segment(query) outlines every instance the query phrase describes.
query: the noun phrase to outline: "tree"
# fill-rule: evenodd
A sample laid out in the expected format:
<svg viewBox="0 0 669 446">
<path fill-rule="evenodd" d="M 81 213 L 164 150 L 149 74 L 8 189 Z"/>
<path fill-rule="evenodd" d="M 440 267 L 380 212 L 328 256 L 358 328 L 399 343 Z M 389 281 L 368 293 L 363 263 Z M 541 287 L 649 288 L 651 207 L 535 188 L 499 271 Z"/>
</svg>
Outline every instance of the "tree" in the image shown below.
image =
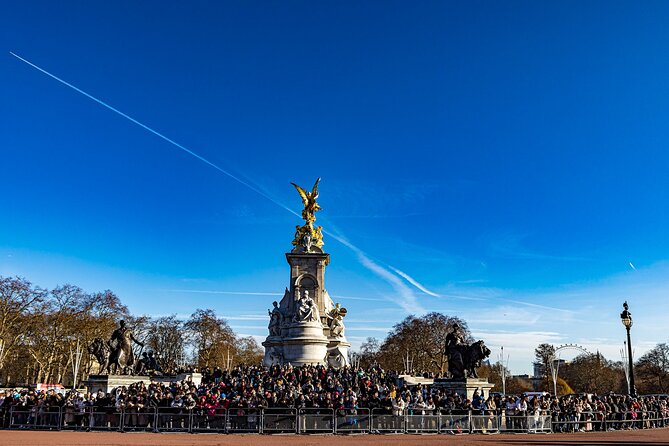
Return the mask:
<svg viewBox="0 0 669 446">
<path fill-rule="evenodd" d="M 26 279 L 17 277 L 4 277 L 0 276 L 0 373 L 4 374 L 7 380 L 9 377 L 5 370 L 6 359 L 12 354 L 15 347 L 19 344 L 24 332 L 24 324 L 26 315 L 31 314 L 35 309 L 36 305 L 40 303 L 46 295 L 46 291 L 32 286 Z"/>
<path fill-rule="evenodd" d="M 620 370 L 615 363 L 607 360 L 599 353 L 587 354 L 580 355 L 560 369 L 564 380 L 572 387 L 575 392 L 598 393 L 600 394 L 621 389 L 623 378 Z"/>
<path fill-rule="evenodd" d="M 247 337 L 242 337 L 238 338 L 235 344 L 234 357 L 234 364 L 256 365 L 261 364 L 264 356 L 264 352 L 262 348 L 258 343 L 255 338 L 249 336 Z"/>
<path fill-rule="evenodd" d="M 559 377 L 558 376 L 557 383 L 557 395 L 567 395 L 575 393 L 574 391 L 565 380 Z"/>
<path fill-rule="evenodd" d="M 641 357 L 636 364 L 637 382 L 637 386 L 640 392 L 645 393 L 665 393 L 669 392 L 669 346 L 665 343 L 660 343 Z"/>
<path fill-rule="evenodd" d="M 541 371 L 540 377 L 547 383 L 550 377 L 551 369 L 551 362 L 555 357 L 555 348 L 552 344 L 542 343 L 535 350 L 535 358 L 540 367 Z"/>
<path fill-rule="evenodd" d="M 372 337 L 368 337 L 365 342 L 362 343 L 360 349 L 360 367 L 364 368 L 368 368 L 374 366 L 377 362 L 379 354 L 380 346 L 380 341 L 376 338 Z"/>
<path fill-rule="evenodd" d="M 184 337 L 183 322 L 177 319 L 175 314 L 170 316 L 153 319 L 148 322 L 149 331 L 145 346 L 159 355 L 158 360 L 161 367 L 165 372 L 175 372 L 182 364 L 184 353 Z"/>
<path fill-rule="evenodd" d="M 505 367 L 500 361 L 493 364 L 484 364 L 478 369 L 478 373 L 479 377 L 488 379 L 490 383 L 494 384 L 495 391 L 502 392 L 503 388 L 508 385 L 510 379 L 512 375 L 508 368 Z M 504 373 L 506 383 L 504 387 L 502 384 L 502 373 Z"/>
<path fill-rule="evenodd" d="M 85 329 L 86 314 L 90 311 L 92 303 L 89 295 L 77 286 L 66 284 L 55 288 L 49 292 L 48 297 L 42 301 L 33 316 L 29 318 L 27 326 L 27 350 L 35 362 L 34 378 L 35 382 L 60 383 L 69 369 L 71 359 L 70 350 Z"/>
<path fill-rule="evenodd" d="M 234 354 L 236 337 L 234 333 L 225 320 L 218 318 L 213 310 L 209 309 L 205 310 L 197 309 L 185 323 L 186 335 L 193 345 L 196 353 L 196 362 L 199 367 L 211 367 L 226 364 L 227 354 L 230 353 Z"/>
<path fill-rule="evenodd" d="M 458 324 L 467 339 L 472 340 L 466 323 L 459 318 L 447 316 L 433 311 L 421 317 L 409 316 L 399 323 L 395 325 L 379 349 L 378 358 L 379 363 L 385 368 L 401 370 L 406 369 L 405 362 L 407 357 L 412 363 L 412 370 L 419 372 L 432 371 L 443 376 L 447 370 L 447 363 L 444 353 L 446 335 L 451 331 L 454 324 Z"/>
<path fill-rule="evenodd" d="M 533 387 L 531 381 L 528 379 L 520 377 L 510 377 L 506 382 L 506 393 L 513 395 L 519 395 L 526 392 L 533 391 Z"/>
</svg>

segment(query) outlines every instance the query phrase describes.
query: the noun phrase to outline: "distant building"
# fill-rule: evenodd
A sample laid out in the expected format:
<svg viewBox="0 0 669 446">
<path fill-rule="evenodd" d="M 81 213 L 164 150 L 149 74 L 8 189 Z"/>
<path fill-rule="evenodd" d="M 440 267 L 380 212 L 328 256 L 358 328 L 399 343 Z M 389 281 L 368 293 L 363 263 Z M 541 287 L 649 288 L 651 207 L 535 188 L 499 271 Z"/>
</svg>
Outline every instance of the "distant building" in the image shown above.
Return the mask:
<svg viewBox="0 0 669 446">
<path fill-rule="evenodd" d="M 533 362 L 533 377 L 536 378 L 540 378 L 544 376 L 544 367 L 542 363 L 538 362 Z M 554 362 L 556 366 L 560 369 L 568 362 L 562 359 L 555 359 Z M 547 374 L 550 375 L 550 369 Z"/>
</svg>

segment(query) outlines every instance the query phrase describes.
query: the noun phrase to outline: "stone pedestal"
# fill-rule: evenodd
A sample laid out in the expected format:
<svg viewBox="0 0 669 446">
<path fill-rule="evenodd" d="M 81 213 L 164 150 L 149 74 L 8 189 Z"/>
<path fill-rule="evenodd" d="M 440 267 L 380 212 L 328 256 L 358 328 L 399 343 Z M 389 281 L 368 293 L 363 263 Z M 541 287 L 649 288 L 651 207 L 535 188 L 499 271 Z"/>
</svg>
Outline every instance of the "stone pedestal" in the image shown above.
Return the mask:
<svg viewBox="0 0 669 446">
<path fill-rule="evenodd" d="M 158 382 L 168 385 L 173 382 L 190 381 L 199 386 L 202 380 L 202 375 L 199 373 L 184 373 L 176 375 L 153 376 L 155 377 L 132 375 L 90 375 L 84 382 L 89 392 L 95 393 L 101 390 L 105 393 L 109 393 L 112 389 L 137 383 L 142 381 L 146 386 L 151 382 Z"/>
<path fill-rule="evenodd" d="M 196 387 L 200 385 L 202 381 L 202 374 L 197 372 L 190 372 L 188 373 L 183 373 L 176 375 L 176 381 L 189 381 L 193 382 Z"/>
<path fill-rule="evenodd" d="M 312 322 L 296 322 L 285 325 L 282 331 L 285 331 L 285 335 L 278 337 L 268 337 L 266 341 L 262 344 L 266 350 L 264 364 L 269 365 L 277 363 L 290 364 L 295 366 L 315 364 L 323 364 L 327 353 L 327 349 L 328 341 L 323 332 L 322 324 L 317 321 Z"/>
<path fill-rule="evenodd" d="M 130 385 L 139 382 L 143 382 L 147 385 L 151 380 L 151 378 L 147 376 L 121 375 L 89 375 L 88 380 L 84 381 L 85 384 L 89 392 L 96 393 L 100 390 L 105 393 L 108 393 L 115 388 Z"/>
<path fill-rule="evenodd" d="M 264 365 L 283 364 L 299 365 L 326 364 L 339 368 L 348 365 L 348 351 L 350 346 L 342 332 L 337 336 L 331 335 L 328 323 L 332 319 L 327 317 L 335 306 L 324 285 L 325 277 L 325 268 L 329 263 L 329 254 L 325 253 L 319 248 L 314 247 L 312 251 L 306 252 L 300 247 L 285 255 L 290 267 L 290 282 L 279 305 L 279 310 L 282 316 L 279 328 L 271 329 L 271 333 L 262 344 L 265 348 Z M 300 299 L 306 296 L 313 300 L 313 306 L 317 308 L 318 317 L 308 321 L 300 320 Z"/>
<path fill-rule="evenodd" d="M 495 385 L 490 383 L 486 379 L 482 378 L 450 379 L 438 378 L 434 380 L 433 386 L 439 387 L 450 393 L 454 392 L 471 400 L 475 391 L 479 389 L 479 395 L 482 390 L 486 398 L 488 397 L 490 391 Z"/>
</svg>

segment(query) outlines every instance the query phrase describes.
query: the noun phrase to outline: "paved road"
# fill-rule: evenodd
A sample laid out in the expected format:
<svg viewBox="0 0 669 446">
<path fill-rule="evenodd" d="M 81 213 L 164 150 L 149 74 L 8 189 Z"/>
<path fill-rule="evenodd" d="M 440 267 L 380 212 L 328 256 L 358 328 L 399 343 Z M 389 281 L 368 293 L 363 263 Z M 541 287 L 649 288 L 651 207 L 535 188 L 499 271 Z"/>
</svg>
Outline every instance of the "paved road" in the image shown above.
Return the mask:
<svg viewBox="0 0 669 446">
<path fill-rule="evenodd" d="M 181 446 L 191 445 L 198 446 L 228 445 L 233 446 L 345 446 L 349 445 L 374 446 L 421 446 L 425 445 L 490 446 L 495 445 L 518 446 L 550 446 L 571 445 L 604 446 L 669 445 L 669 428 L 652 430 L 615 432 L 529 435 L 525 434 L 473 435 L 354 435 L 347 436 L 317 435 L 232 435 L 210 434 L 163 434 L 141 433 L 79 432 L 18 431 L 0 431 L 0 445 L 23 446 L 31 445 L 59 446 L 82 445 L 123 446 L 150 446 L 154 445 Z"/>
</svg>

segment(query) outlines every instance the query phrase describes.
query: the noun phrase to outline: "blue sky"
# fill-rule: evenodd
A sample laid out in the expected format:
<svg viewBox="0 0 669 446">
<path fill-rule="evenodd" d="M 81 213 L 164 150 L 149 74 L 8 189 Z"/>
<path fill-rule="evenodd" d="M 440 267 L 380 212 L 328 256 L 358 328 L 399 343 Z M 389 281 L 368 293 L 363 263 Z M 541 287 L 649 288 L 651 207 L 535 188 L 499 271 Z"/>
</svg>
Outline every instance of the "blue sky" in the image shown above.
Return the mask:
<svg viewBox="0 0 669 446">
<path fill-rule="evenodd" d="M 266 336 L 266 309 L 288 283 L 286 257 L 298 219 L 276 203 L 299 212 L 301 203 L 290 181 L 307 186 L 322 176 L 319 221 L 330 234 L 324 240 L 332 261 L 327 273 L 327 289 L 348 308 L 347 336 L 356 346 L 369 335 L 383 338 L 390 327 L 408 314 L 437 311 L 466 318 L 476 336 L 488 341 L 495 356 L 503 344 L 513 372 L 529 372 L 533 349 L 539 342 L 578 343 L 618 360 L 624 333 L 618 315 L 626 298 L 635 317 L 634 338 L 638 354 L 668 337 L 660 330 L 669 311 L 668 210 L 669 66 L 669 5 L 665 2 L 183 2 L 25 2 L 5 6 L 0 25 L 4 54 L 0 56 L 0 123 L 3 200 L 0 210 L 0 275 L 21 275 L 44 287 L 71 282 L 91 291 L 113 289 L 135 313 L 188 315 L 197 308 L 215 308 L 239 333 Z M 268 196 L 271 200 L 10 55 L 10 50 L 190 149 Z"/>
</svg>

